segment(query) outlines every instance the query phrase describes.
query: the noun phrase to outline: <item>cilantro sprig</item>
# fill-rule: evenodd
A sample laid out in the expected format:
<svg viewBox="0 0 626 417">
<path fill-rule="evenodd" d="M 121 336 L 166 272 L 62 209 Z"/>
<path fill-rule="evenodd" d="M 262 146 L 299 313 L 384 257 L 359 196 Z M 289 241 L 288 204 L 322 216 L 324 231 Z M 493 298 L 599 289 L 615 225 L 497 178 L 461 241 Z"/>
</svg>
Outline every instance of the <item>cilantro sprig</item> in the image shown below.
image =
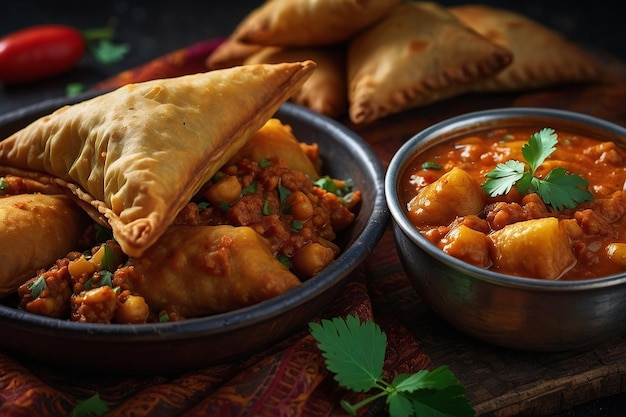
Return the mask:
<svg viewBox="0 0 626 417">
<path fill-rule="evenodd" d="M 487 179 L 482 188 L 490 197 L 507 194 L 515 184 L 520 194 L 537 193 L 544 202 L 559 211 L 565 208 L 574 208 L 577 204 L 594 199 L 592 194 L 588 190 L 588 181 L 576 174 L 572 174 L 562 167 L 554 168 L 542 179 L 535 176 L 537 170 L 551 154 L 555 153 L 558 140 L 556 132 L 550 128 L 545 128 L 529 136 L 529 140 L 521 149 L 526 163 L 515 160 L 511 160 L 498 164 L 493 170 L 486 174 Z"/>
<path fill-rule="evenodd" d="M 345 319 L 337 318 L 309 324 L 312 336 L 316 339 L 323 356 L 326 360 L 327 369 L 335 374 L 335 379 L 340 386 L 356 392 L 368 392 L 374 389 L 378 392 L 356 404 L 350 404 L 343 400 L 341 404 L 343 409 L 351 415 L 355 415 L 358 409 L 380 398 L 385 398 L 391 417 L 427 416 L 454 417 L 474 416 L 475 414 L 468 400 L 464 397 L 465 389 L 445 365 L 431 371 L 421 370 L 414 374 L 399 374 L 390 383 L 383 378 L 383 371 L 387 342 L 387 338 L 378 325 L 370 321 L 361 322 L 357 316 L 349 316 Z"/>
</svg>

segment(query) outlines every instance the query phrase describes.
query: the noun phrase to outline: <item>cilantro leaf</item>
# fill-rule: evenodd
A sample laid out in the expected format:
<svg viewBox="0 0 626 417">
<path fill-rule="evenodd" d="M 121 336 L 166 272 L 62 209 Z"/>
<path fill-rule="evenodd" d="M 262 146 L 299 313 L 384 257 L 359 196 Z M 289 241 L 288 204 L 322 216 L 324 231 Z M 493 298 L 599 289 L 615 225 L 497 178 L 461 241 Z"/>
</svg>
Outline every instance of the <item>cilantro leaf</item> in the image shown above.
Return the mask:
<svg viewBox="0 0 626 417">
<path fill-rule="evenodd" d="M 103 270 L 110 271 L 114 271 L 114 270 L 116 266 L 117 258 L 115 254 L 111 248 L 107 245 L 105 243 L 104 248 L 104 254 L 103 258 L 101 262 L 101 267 Z"/>
<path fill-rule="evenodd" d="M 72 412 L 72 417 L 85 417 L 102 416 L 109 411 L 109 407 L 100 397 L 98 392 L 91 397 L 83 401 L 78 403 L 75 407 Z"/>
<path fill-rule="evenodd" d="M 310 325 L 312 335 L 317 340 L 325 358 L 328 370 L 336 374 L 335 378 L 340 385 L 358 392 L 367 391 L 377 386 L 376 382 L 382 375 L 386 345 L 386 335 L 371 321 L 361 323 L 357 316 L 348 316 L 345 321 L 340 318 L 336 318 L 331 321 L 322 320 L 320 324 L 312 323 Z"/>
<path fill-rule="evenodd" d="M 420 389 L 442 389 L 457 384 L 457 380 L 449 370 L 447 366 L 442 366 L 432 371 L 422 370 L 413 375 L 401 374 L 394 379 L 393 384 L 397 390 L 411 392 Z"/>
<path fill-rule="evenodd" d="M 521 162 L 514 160 L 510 160 L 503 163 L 499 163 L 493 170 L 486 174 L 488 180 L 484 183 L 483 188 L 490 196 L 505 194 L 509 192 L 513 185 L 523 177 L 525 170 L 525 165 Z"/>
<path fill-rule="evenodd" d="M 594 199 L 592 194 L 587 189 L 589 183 L 579 175 L 568 173 L 566 169 L 561 167 L 554 168 L 542 179 L 535 176 L 536 170 L 556 151 L 557 135 L 553 129 L 545 128 L 531 135 L 528 142 L 522 146 L 522 152 L 527 164 L 515 160 L 511 160 L 498 164 L 493 170 L 486 174 L 486 180 L 482 186 L 483 190 L 490 196 L 494 197 L 508 193 L 514 185 L 521 194 L 532 193 L 537 193 L 546 205 L 552 206 L 555 210 L 559 211 L 565 208 L 574 208 L 577 204 Z"/>
<path fill-rule="evenodd" d="M 557 210 L 561 210 L 564 208 L 573 208 L 578 204 L 582 202 L 591 200 L 594 196 L 586 189 L 580 188 L 589 186 L 589 182 L 577 175 L 567 173 L 567 170 L 561 167 L 554 168 L 545 178 L 545 181 L 539 183 L 537 192 L 546 203 L 551 205 Z"/>
<path fill-rule="evenodd" d="M 383 368 L 387 340 L 386 336 L 375 323 L 368 321 L 362 323 L 358 317 L 349 316 L 345 319 L 337 318 L 309 324 L 312 335 L 317 341 L 329 371 L 333 372 L 339 385 L 357 392 L 367 392 L 375 388 L 380 391 L 354 405 L 342 400 L 341 405 L 350 415 L 355 415 L 359 408 L 379 398 L 385 397 L 391 417 L 429 416 L 448 417 L 468 417 L 476 415 L 470 403 L 464 396 L 465 390 L 445 365 L 432 371 L 422 370 L 412 375 L 400 374 L 390 383 L 383 379 Z"/>
<path fill-rule="evenodd" d="M 131 47 L 127 44 L 117 44 L 105 39 L 100 41 L 95 45 L 90 48 L 90 52 L 96 61 L 102 64 L 108 65 L 116 63 L 122 60 L 129 51 Z"/>
<path fill-rule="evenodd" d="M 421 167 L 424 170 L 441 170 L 442 168 L 443 167 L 439 164 L 431 161 L 427 161 L 423 163 Z"/>
<path fill-rule="evenodd" d="M 556 151 L 557 135 L 553 129 L 545 128 L 531 135 L 528 142 L 522 147 L 522 154 L 528 163 L 533 176 L 537 169 L 550 155 Z"/>
<path fill-rule="evenodd" d="M 417 391 L 410 396 L 416 416 L 470 416 L 474 414 L 471 410 L 471 406 L 468 400 L 464 396 L 465 392 L 465 388 L 459 385 L 452 385 L 445 388 L 436 390 L 421 390 Z"/>
<path fill-rule="evenodd" d="M 30 283 L 27 287 L 27 289 L 31 291 L 31 296 L 34 298 L 38 298 L 41 293 L 46 289 L 48 288 L 47 285 L 44 275 L 40 275 L 37 279 Z"/>
</svg>

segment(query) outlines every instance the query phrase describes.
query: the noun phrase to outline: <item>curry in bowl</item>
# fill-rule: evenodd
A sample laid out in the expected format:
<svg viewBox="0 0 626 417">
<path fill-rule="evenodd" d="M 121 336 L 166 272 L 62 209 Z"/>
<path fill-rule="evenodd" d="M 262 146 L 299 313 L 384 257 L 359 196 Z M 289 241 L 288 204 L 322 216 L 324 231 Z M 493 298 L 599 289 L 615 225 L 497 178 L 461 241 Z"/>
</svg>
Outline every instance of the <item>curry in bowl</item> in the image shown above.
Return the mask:
<svg viewBox="0 0 626 417">
<path fill-rule="evenodd" d="M 447 254 L 481 268 L 508 275 L 553 280 L 574 280 L 598 278 L 626 271 L 626 236 L 624 230 L 626 207 L 626 151 L 615 142 L 579 132 L 568 131 L 567 126 L 560 126 L 555 130 L 550 126 L 525 125 L 501 127 L 486 124 L 480 130 L 456 134 L 419 153 L 408 163 L 399 180 L 398 189 L 400 203 L 406 207 L 406 215 L 423 236 Z"/>
<path fill-rule="evenodd" d="M 168 322 L 235 311 L 281 295 L 320 273 L 341 253 L 336 234 L 352 225 L 361 191 L 352 189 L 349 177 L 339 180 L 322 175 L 322 160 L 317 142 L 301 143 L 289 127 L 274 116 L 281 105 L 296 91 L 315 68 L 314 61 L 248 66 L 128 85 L 78 103 L 60 107 L 0 141 L 0 206 L 2 227 L 2 268 L 0 272 L 0 298 L 18 291 L 20 308 L 30 313 L 84 323 L 127 324 Z"/>
</svg>

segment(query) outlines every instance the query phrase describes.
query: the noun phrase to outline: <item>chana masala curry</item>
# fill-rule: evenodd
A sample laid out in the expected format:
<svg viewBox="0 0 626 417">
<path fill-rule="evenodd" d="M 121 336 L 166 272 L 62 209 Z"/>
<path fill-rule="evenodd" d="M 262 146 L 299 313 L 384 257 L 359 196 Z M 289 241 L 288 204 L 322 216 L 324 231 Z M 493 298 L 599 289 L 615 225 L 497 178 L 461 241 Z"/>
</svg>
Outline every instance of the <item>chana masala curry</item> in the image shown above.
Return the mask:
<svg viewBox="0 0 626 417">
<path fill-rule="evenodd" d="M 64 106 L 36 120 L 0 142 L 0 302 L 37 314 L 88 323 L 135 323 L 172 321 L 232 311 L 278 296 L 320 273 L 339 254 L 338 233 L 352 224 L 361 196 L 349 180 L 324 177 L 318 146 L 298 141 L 290 127 L 274 117 L 280 106 L 297 92 L 317 65 L 309 60 L 300 62 L 249 65 L 127 85 L 76 104 Z"/>
<path fill-rule="evenodd" d="M 20 285 L 18 291 L 20 308 L 36 314 L 82 322 L 101 323 L 137 323 L 178 320 L 230 311 L 279 295 L 321 272 L 340 253 L 340 247 L 334 243 L 337 233 L 351 225 L 356 216 L 352 210 L 360 201 L 360 191 L 352 189 L 351 182 L 318 175 L 321 161 L 317 145 L 298 142 L 288 126 L 277 119 L 270 119 L 227 164 L 214 175 L 179 213 L 172 224 L 154 245 L 138 257 L 128 257 L 107 230 L 87 221 L 77 247 Z M 21 195 L 25 188 L 23 178 L 9 176 L 1 178 L 4 184 L 1 201 Z"/>
<path fill-rule="evenodd" d="M 495 128 L 462 135 L 436 144 L 415 157 L 402 175 L 399 190 L 409 218 L 423 236 L 447 254 L 479 267 L 506 274 L 531 278 L 571 280 L 592 279 L 626 271 L 626 192 L 624 186 L 626 179 L 626 152 L 613 141 L 605 141 L 564 130 L 519 126 L 507 128 Z"/>
</svg>

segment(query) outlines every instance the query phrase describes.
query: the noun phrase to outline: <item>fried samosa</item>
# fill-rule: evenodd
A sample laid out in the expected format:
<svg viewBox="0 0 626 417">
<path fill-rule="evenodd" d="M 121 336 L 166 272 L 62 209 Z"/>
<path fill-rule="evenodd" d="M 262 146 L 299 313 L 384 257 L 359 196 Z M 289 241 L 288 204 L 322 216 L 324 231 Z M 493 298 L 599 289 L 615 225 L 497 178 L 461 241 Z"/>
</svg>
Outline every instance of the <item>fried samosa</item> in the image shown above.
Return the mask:
<svg viewBox="0 0 626 417">
<path fill-rule="evenodd" d="M 299 279 L 274 257 L 269 242 L 250 227 L 218 226 L 171 226 L 156 244 L 139 257 L 132 260 L 133 267 L 125 278 L 127 284 L 132 291 L 142 294 L 151 309 L 155 311 L 171 309 L 188 318 L 230 311 L 257 303 L 281 294 L 301 284 Z"/>
<path fill-rule="evenodd" d="M 315 68 L 314 61 L 293 63 L 243 66 L 174 78 L 127 85 L 111 92 L 71 106 L 67 106 L 37 120 L 0 143 L 0 172 L 16 170 L 26 175 L 34 175 L 43 180 L 51 178 L 79 198 L 95 219 L 111 226 L 114 237 L 128 256 L 139 256 L 159 238 L 190 199 L 246 142 L 306 80 Z"/>
<path fill-rule="evenodd" d="M 5 196 L 0 198 L 0 266 L 0 298 L 14 292 L 22 283 L 36 274 L 39 269 L 47 267 L 70 251 L 78 248 L 80 239 L 89 222 L 89 217 L 68 196 L 61 194 L 41 194 L 37 193 Z"/>
<path fill-rule="evenodd" d="M 247 58 L 244 64 L 254 64 L 288 62 L 295 62 L 305 60 L 313 60 L 317 65 L 315 71 L 292 98 L 294 103 L 307 107 L 321 114 L 331 117 L 338 117 L 346 113 L 348 109 L 346 72 L 345 63 L 345 51 L 344 44 L 324 47 L 294 48 L 284 47 L 266 47 Z"/>
<path fill-rule="evenodd" d="M 272 46 L 321 46 L 345 41 L 360 31 L 384 17 L 391 9 L 402 2 L 401 0 L 268 0 L 245 17 L 235 30 L 231 37 L 239 42 Z"/>
<path fill-rule="evenodd" d="M 599 63 L 583 50 L 556 31 L 519 13 L 485 5 L 450 6 L 449 11 L 459 18 L 463 23 L 494 42 L 512 51 L 514 58 L 512 64 L 496 75 L 474 85 L 473 92 L 490 92 L 519 91 L 566 83 L 591 82 L 600 80 L 602 73 Z"/>
<path fill-rule="evenodd" d="M 409 2 L 398 6 L 384 19 L 353 38 L 348 45 L 347 67 L 348 73 L 349 117 L 355 123 L 368 123 L 387 115 L 414 107 L 430 104 L 469 91 L 474 83 L 497 73 L 511 63 L 512 55 L 508 49 L 492 42 L 468 28 L 442 6 L 429 2 Z"/>
<path fill-rule="evenodd" d="M 249 44 L 239 42 L 229 38 L 225 40 L 206 58 L 205 63 L 208 69 L 212 70 L 223 69 L 235 66 L 243 65 L 246 59 L 265 48 L 263 45 Z"/>
</svg>

